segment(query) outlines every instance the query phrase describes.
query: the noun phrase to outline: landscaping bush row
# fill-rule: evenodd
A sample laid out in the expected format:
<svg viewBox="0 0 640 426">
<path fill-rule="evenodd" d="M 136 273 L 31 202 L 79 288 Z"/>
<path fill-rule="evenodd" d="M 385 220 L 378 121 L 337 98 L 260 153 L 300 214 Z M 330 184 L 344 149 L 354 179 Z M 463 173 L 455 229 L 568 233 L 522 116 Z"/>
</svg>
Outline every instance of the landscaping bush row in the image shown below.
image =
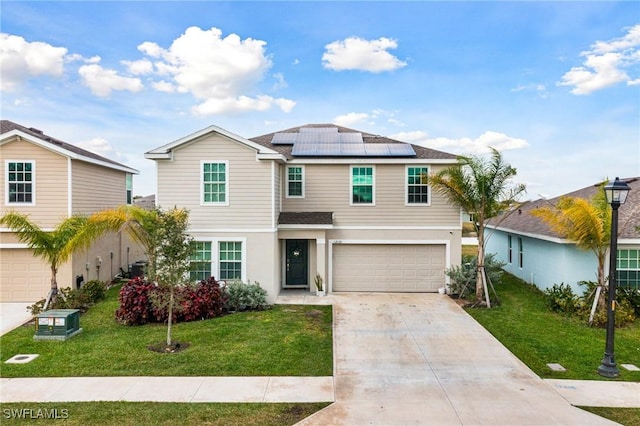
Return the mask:
<svg viewBox="0 0 640 426">
<path fill-rule="evenodd" d="M 47 309 L 78 309 L 82 312 L 86 312 L 91 306 L 104 299 L 106 295 L 107 286 L 104 282 L 97 280 L 92 280 L 87 282 L 79 289 L 71 289 L 70 287 L 59 289 L 59 293 L 55 300 L 51 302 Z M 27 308 L 33 316 L 42 312 L 47 299 L 43 298 Z"/>
<path fill-rule="evenodd" d="M 546 304 L 552 311 L 570 316 L 575 316 L 588 322 L 597 283 L 590 281 L 581 281 L 579 284 L 586 287 L 582 296 L 576 295 L 570 285 L 562 284 L 555 284 L 550 288 L 544 289 L 545 300 Z M 615 320 L 617 327 L 634 321 L 636 316 L 640 316 L 640 290 L 636 289 L 630 289 L 618 287 L 616 290 L 616 297 Z M 606 309 L 597 309 L 593 321 L 592 325 L 598 327 L 602 327 L 606 325 L 607 317 Z"/>
<path fill-rule="evenodd" d="M 223 286 L 212 277 L 193 285 L 176 286 L 174 295 L 175 299 L 172 322 L 186 322 L 214 318 L 231 311 L 266 309 L 269 306 L 266 301 L 266 291 L 260 287 L 258 283 L 252 284 L 235 281 Z M 156 322 L 161 323 L 168 321 L 170 290 L 139 278 L 134 278 L 126 283 L 120 290 L 119 299 L 120 305 L 116 313 L 116 321 L 126 325 L 139 325 Z"/>
</svg>

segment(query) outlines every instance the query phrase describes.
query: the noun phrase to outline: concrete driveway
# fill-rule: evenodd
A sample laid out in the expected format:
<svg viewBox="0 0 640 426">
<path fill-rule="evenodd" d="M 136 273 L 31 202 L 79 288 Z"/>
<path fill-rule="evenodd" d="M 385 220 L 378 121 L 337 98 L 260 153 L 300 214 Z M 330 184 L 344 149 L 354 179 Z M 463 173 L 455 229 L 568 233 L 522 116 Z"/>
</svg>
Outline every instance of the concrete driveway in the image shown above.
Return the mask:
<svg viewBox="0 0 640 426">
<path fill-rule="evenodd" d="M 3 335 L 8 332 L 30 320 L 32 318 L 31 314 L 27 311 L 27 307 L 32 305 L 34 303 L 12 303 L 4 302 L 0 304 L 0 335 Z"/>
<path fill-rule="evenodd" d="M 334 368 L 336 402 L 298 424 L 303 425 L 602 425 L 616 424 L 572 406 L 553 389 L 531 371 L 448 297 L 434 294 L 338 294 L 331 295 L 334 303 Z"/>
</svg>

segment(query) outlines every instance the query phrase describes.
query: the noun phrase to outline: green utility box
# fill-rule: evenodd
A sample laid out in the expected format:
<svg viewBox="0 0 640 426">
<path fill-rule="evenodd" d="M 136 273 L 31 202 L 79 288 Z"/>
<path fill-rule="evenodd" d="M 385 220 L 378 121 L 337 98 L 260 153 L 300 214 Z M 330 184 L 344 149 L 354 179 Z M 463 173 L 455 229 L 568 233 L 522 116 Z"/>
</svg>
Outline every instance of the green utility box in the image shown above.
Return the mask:
<svg viewBox="0 0 640 426">
<path fill-rule="evenodd" d="M 36 315 L 35 325 L 36 329 L 35 340 L 66 340 L 83 331 L 79 326 L 79 309 L 59 309 L 46 311 Z"/>
</svg>

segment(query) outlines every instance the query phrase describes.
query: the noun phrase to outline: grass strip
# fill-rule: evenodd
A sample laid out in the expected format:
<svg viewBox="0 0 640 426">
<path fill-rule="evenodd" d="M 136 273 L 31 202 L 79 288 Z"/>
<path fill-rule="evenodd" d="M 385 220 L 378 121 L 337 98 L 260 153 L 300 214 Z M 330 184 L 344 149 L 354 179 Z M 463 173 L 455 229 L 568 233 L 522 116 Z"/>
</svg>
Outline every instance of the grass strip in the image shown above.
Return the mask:
<svg viewBox="0 0 640 426">
<path fill-rule="evenodd" d="M 526 283 L 510 274 L 504 274 L 502 281 L 495 286 L 502 305 L 490 309 L 467 309 L 467 312 L 489 331 L 505 346 L 542 378 L 567 379 L 604 380 L 596 371 L 604 355 L 606 333 L 604 329 L 590 327 L 580 320 L 554 313 L 546 307 L 543 293 L 535 287 Z M 640 381 L 640 372 L 624 370 L 619 364 L 632 364 L 640 367 L 640 320 L 636 320 L 632 325 L 615 329 L 615 358 L 620 370 L 620 377 L 616 380 L 629 381 Z M 547 363 L 558 363 L 567 368 L 566 372 L 551 371 Z"/>
<path fill-rule="evenodd" d="M 63 424 L 72 426 L 99 425 L 137 426 L 174 425 L 178 424 L 188 426 L 212 425 L 237 426 L 275 426 L 292 425 L 305 418 L 328 405 L 330 403 L 288 403 L 274 404 L 252 403 L 167 403 L 145 402 L 79 402 L 75 403 L 10 403 L 0 404 L 0 412 L 3 420 L 2 424 L 12 425 L 33 424 L 37 420 L 45 421 L 47 425 Z"/>
</svg>

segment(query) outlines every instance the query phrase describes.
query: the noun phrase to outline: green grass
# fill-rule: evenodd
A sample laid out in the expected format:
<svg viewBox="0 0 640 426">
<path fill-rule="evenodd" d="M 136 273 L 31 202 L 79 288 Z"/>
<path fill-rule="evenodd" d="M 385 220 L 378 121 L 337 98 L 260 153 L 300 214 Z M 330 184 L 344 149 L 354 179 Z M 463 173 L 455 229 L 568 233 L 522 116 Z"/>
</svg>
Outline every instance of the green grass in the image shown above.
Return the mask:
<svg viewBox="0 0 640 426">
<path fill-rule="evenodd" d="M 578 319 L 570 318 L 551 312 L 545 305 L 542 293 L 534 287 L 525 283 L 509 274 L 505 274 L 502 282 L 495 286 L 502 303 L 500 306 L 490 309 L 468 309 L 467 312 L 472 316 L 538 375 L 544 378 L 598 380 L 604 379 L 596 372 L 604 353 L 606 333 L 604 329 L 589 327 Z M 633 325 L 615 329 L 615 358 L 617 364 L 633 364 L 640 367 L 640 320 L 636 320 Z M 617 380 L 630 381 L 640 381 L 640 372 L 633 372 L 620 368 L 620 376 Z M 547 367 L 546 363 L 559 363 L 566 368 L 567 372 L 554 372 Z"/>
<path fill-rule="evenodd" d="M 191 344 L 186 350 L 173 354 L 161 354 L 148 350 L 147 346 L 166 340 L 166 325 L 125 326 L 115 323 L 114 313 L 118 306 L 117 297 L 118 288 L 111 288 L 107 300 L 96 305 L 81 317 L 80 326 L 84 332 L 66 341 L 33 341 L 34 327 L 20 327 L 0 338 L 0 358 L 2 362 L 17 354 L 39 354 L 38 358 L 27 364 L 1 364 L 0 377 L 128 376 L 332 376 L 332 306 L 276 305 L 270 310 L 232 314 L 209 320 L 175 324 L 172 333 L 174 340 Z"/>
<path fill-rule="evenodd" d="M 578 407 L 584 410 L 616 422 L 622 425 L 629 426 L 640 426 L 640 408 L 629 408 L 595 407 Z"/>
<path fill-rule="evenodd" d="M 13 425 L 32 424 L 38 420 L 16 418 L 19 414 L 33 416 L 48 414 L 52 416 L 58 415 L 59 420 L 40 420 L 42 424 L 87 425 L 116 425 L 120 426 L 135 425 L 182 425 L 191 426 L 209 425 L 242 426 L 248 425 L 271 426 L 292 425 L 328 405 L 328 403 L 310 403 L 254 404 L 243 403 L 225 404 L 203 403 L 101 402 L 84 402 L 80 403 L 22 403 L 0 404 L 0 412 L 2 424 Z"/>
</svg>

